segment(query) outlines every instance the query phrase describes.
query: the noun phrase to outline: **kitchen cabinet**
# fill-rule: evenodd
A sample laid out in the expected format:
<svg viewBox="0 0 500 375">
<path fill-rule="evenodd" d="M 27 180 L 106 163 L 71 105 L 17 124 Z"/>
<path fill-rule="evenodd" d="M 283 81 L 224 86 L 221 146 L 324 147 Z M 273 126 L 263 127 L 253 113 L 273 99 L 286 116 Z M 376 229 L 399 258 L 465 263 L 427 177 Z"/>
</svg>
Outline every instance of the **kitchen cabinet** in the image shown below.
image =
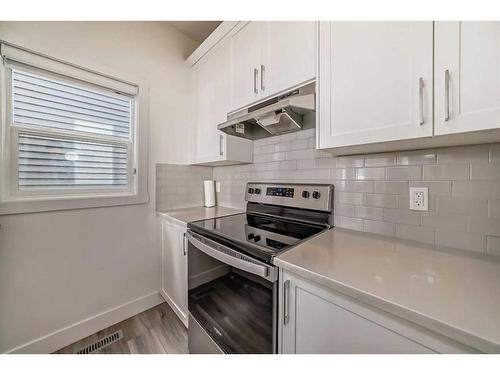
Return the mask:
<svg viewBox="0 0 500 375">
<path fill-rule="evenodd" d="M 272 96 L 291 88 L 314 79 L 316 71 L 316 23 L 308 21 L 272 21 L 266 22 L 257 21 L 244 23 L 230 36 L 231 48 L 231 102 L 230 107 L 231 111 L 245 107 L 253 103 Z"/>
<path fill-rule="evenodd" d="M 251 163 L 253 156 L 253 146 L 251 141 L 245 139 L 227 135 L 217 129 L 217 125 L 225 121 L 229 110 L 230 86 L 230 42 L 228 38 L 219 43 L 193 67 L 193 72 L 195 92 L 195 100 L 196 148 L 194 164 L 205 165 L 225 165 L 243 163 Z"/>
<path fill-rule="evenodd" d="M 174 219 L 159 216 L 160 242 L 162 256 L 161 283 L 161 294 L 182 322 L 187 326 L 188 316 L 187 283 L 187 242 L 185 236 L 187 228 L 186 224 L 178 222 Z"/>
<path fill-rule="evenodd" d="M 309 354 L 320 353 L 462 353 L 472 352 L 472 349 L 435 333 L 342 294 L 295 275 L 287 271 L 280 270 L 279 336 L 279 351 L 286 354 L 299 353 Z"/>
<path fill-rule="evenodd" d="M 435 135 L 441 135 L 452 134 L 500 128 L 500 22 L 468 22 L 436 22 L 435 27 Z"/>
<path fill-rule="evenodd" d="M 265 32 L 264 72 L 263 73 L 263 96 L 271 96 L 315 78 L 316 72 L 316 29 L 317 23 L 306 21 L 295 22 L 285 21 L 275 21 L 273 22 L 266 22 L 264 26 Z"/>
<path fill-rule="evenodd" d="M 429 137 L 433 136 L 433 99 L 432 95 L 433 81 L 433 22 L 319 22 L 319 75 L 318 79 L 319 115 L 319 148 L 330 148 L 373 143 Z"/>
</svg>

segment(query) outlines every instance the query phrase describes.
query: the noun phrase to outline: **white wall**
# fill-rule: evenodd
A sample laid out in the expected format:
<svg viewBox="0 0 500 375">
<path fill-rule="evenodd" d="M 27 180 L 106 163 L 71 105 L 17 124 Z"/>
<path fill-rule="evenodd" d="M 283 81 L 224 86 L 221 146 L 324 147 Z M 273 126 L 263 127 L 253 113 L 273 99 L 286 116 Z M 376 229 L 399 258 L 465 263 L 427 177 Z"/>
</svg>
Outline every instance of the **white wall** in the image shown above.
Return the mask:
<svg viewBox="0 0 500 375">
<path fill-rule="evenodd" d="M 154 195 L 155 162 L 186 163 L 191 154 L 185 146 L 191 135 L 189 103 L 191 88 L 191 76 L 184 60 L 197 44 L 166 23 L 88 22 L 0 22 L 0 39 L 70 62 L 131 81 L 150 81 L 149 136 L 149 184 L 150 203 L 146 205 L 127 206 L 43 213 L 0 216 L 0 352 L 6 352 L 111 309 L 135 301 L 135 307 L 154 302 L 160 285 L 160 255 L 156 245 L 157 238 Z M 28 350 L 53 350 L 65 340 L 82 333 L 85 329 L 67 335 L 57 335 L 51 340 L 42 340 L 39 345 L 27 346 Z"/>
</svg>

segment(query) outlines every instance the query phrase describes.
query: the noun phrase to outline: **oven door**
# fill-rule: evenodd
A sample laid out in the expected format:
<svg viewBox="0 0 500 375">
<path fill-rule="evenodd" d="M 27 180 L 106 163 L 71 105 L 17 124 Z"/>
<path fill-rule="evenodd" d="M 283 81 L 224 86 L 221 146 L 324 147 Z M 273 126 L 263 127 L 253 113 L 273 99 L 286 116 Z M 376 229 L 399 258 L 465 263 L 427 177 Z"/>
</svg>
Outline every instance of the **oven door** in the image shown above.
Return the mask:
<svg viewBox="0 0 500 375">
<path fill-rule="evenodd" d="M 273 266 L 250 257 L 210 239 L 188 230 L 187 234 L 188 244 L 188 301 L 190 320 L 188 337 L 190 353 L 277 353 L 277 268 Z"/>
</svg>

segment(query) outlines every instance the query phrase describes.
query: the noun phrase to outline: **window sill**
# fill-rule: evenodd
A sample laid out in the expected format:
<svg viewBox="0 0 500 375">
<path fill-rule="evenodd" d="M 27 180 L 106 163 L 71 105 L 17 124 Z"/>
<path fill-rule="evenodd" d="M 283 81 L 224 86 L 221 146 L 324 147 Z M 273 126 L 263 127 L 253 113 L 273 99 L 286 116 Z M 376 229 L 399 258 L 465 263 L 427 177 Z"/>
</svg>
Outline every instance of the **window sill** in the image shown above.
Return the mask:
<svg viewBox="0 0 500 375">
<path fill-rule="evenodd" d="M 149 194 L 121 194 L 123 195 L 83 197 L 49 197 L 41 199 L 32 199 L 34 200 L 23 199 L 13 200 L 0 202 L 0 215 L 43 212 L 91 208 L 107 207 L 140 204 L 145 204 L 149 202 Z"/>
</svg>

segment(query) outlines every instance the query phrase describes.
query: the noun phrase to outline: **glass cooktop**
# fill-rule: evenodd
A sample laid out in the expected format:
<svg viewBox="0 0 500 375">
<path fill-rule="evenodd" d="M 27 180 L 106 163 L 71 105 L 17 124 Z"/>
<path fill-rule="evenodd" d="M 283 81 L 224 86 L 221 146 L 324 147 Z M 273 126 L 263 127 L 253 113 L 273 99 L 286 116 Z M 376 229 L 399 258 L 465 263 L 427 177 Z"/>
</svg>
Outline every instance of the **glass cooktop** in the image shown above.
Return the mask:
<svg viewBox="0 0 500 375">
<path fill-rule="evenodd" d="M 193 222 L 188 224 L 189 228 L 198 233 L 233 247 L 237 246 L 238 250 L 242 250 L 250 254 L 269 261 L 275 256 L 301 241 L 326 229 L 318 225 L 312 225 L 250 213 L 244 213 L 213 219 L 204 220 Z"/>
</svg>

